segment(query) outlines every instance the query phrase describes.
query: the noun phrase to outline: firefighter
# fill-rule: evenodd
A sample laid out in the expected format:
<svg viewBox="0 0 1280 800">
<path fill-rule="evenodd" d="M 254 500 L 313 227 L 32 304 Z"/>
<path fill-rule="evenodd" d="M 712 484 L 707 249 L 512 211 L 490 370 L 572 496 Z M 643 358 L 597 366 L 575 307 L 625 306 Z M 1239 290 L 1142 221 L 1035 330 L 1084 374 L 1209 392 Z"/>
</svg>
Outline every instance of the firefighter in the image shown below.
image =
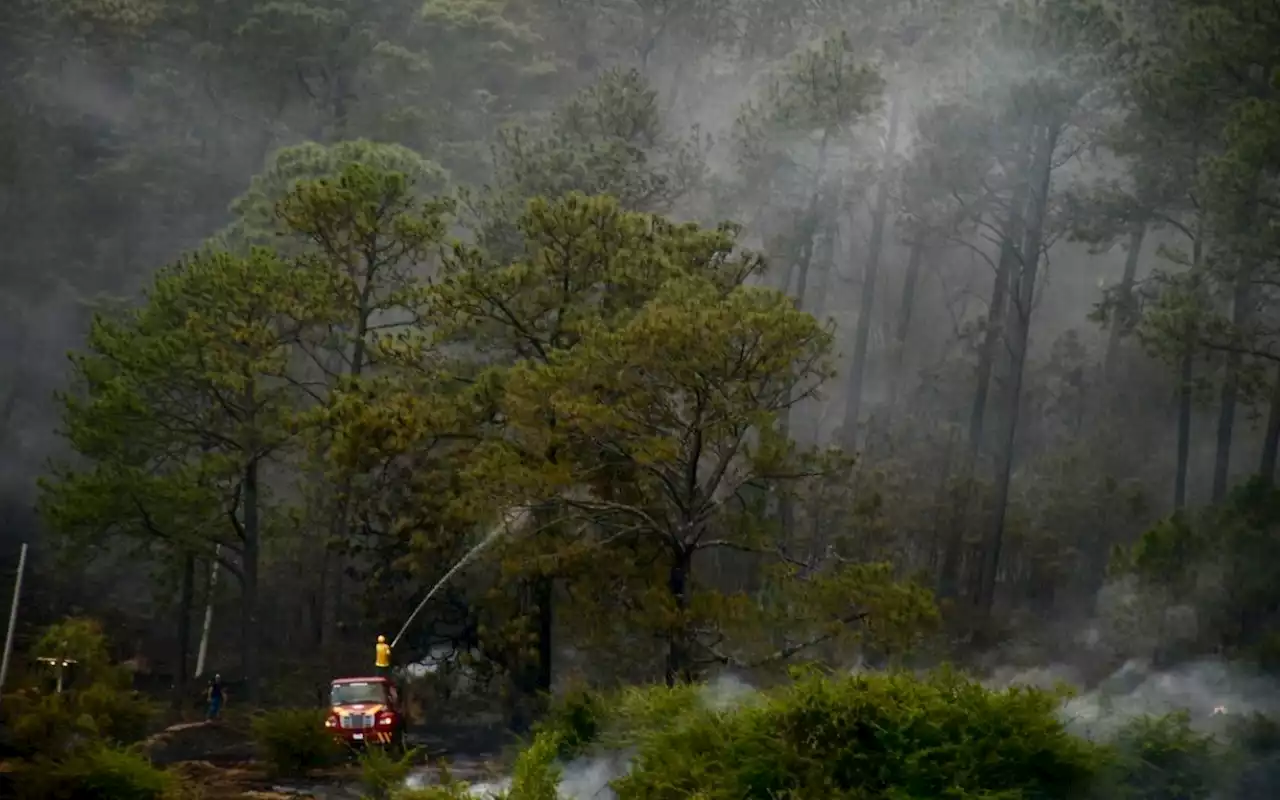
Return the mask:
<svg viewBox="0 0 1280 800">
<path fill-rule="evenodd" d="M 212 721 L 218 719 L 220 711 L 225 699 L 225 691 L 220 674 L 215 674 L 209 683 L 206 692 L 206 698 L 208 703 L 207 716 L 207 720 Z"/>
<path fill-rule="evenodd" d="M 385 677 L 389 677 L 391 668 L 391 646 L 386 643 L 385 636 L 379 635 L 377 638 L 375 664 L 379 675 Z"/>
</svg>

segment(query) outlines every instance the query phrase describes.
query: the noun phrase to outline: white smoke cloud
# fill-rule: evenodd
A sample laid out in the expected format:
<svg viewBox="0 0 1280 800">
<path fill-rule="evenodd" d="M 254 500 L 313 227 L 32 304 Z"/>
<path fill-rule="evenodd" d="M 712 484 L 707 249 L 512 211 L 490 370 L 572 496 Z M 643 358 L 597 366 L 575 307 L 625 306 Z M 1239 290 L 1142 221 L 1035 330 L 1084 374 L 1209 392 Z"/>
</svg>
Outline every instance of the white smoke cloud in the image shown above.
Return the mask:
<svg viewBox="0 0 1280 800">
<path fill-rule="evenodd" d="M 1193 729 L 1203 733 L 1218 733 L 1232 719 L 1257 713 L 1271 715 L 1280 710 L 1280 685 L 1241 665 L 1214 658 L 1197 660 L 1163 670 L 1156 670 L 1146 658 L 1129 660 L 1091 690 L 1076 695 L 1063 703 L 1060 714 L 1071 733 L 1095 740 L 1107 740 L 1125 725 L 1140 717 L 1165 715 L 1181 711 L 1189 712 Z M 1062 683 L 1079 686 L 1078 671 L 1067 665 L 1056 664 L 1022 670 L 1000 669 L 984 684 L 992 688 L 1003 688 L 1016 685 L 1050 689 Z"/>
</svg>

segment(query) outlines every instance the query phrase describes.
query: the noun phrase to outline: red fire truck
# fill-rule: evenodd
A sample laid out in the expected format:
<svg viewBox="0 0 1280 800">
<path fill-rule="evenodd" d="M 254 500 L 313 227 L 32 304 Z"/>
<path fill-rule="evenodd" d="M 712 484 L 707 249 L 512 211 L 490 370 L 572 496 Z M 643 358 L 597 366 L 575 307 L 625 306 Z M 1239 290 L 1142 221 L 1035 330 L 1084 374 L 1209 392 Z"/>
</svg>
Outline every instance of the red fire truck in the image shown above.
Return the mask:
<svg viewBox="0 0 1280 800">
<path fill-rule="evenodd" d="M 344 743 L 356 747 L 371 744 L 404 748 L 405 717 L 399 693 L 393 681 L 386 677 L 353 677 L 333 680 L 330 687 L 329 712 L 325 722 L 325 727 Z"/>
</svg>

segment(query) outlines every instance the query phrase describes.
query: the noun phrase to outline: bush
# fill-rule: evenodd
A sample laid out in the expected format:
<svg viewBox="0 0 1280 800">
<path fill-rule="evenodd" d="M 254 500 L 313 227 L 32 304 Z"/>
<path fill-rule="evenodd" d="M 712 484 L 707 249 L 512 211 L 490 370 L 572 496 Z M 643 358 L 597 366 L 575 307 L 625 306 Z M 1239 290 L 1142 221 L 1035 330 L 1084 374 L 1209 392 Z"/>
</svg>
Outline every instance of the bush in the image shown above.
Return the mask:
<svg viewBox="0 0 1280 800">
<path fill-rule="evenodd" d="M 1213 789 L 1218 784 L 1221 753 L 1212 737 L 1199 735 L 1192 730 L 1189 715 L 1184 712 L 1161 717 L 1138 718 L 1124 726 L 1111 744 L 1111 757 L 1100 772 L 1099 795 L 1115 800 L 1204 800 L 1214 794 Z"/>
<path fill-rule="evenodd" d="M 398 758 L 394 757 L 383 748 L 371 747 L 364 750 L 360 755 L 361 781 L 365 800 L 389 800 L 395 789 L 403 785 L 411 770 L 417 751 L 413 749 L 408 750 Z"/>
<path fill-rule="evenodd" d="M 103 800 L 170 800 L 181 796 L 183 786 L 176 777 L 155 767 L 141 753 L 131 749 L 118 749 L 100 745 L 89 747 L 62 761 L 41 758 L 27 764 L 18 772 L 15 786 L 18 800 L 88 800 L 92 798 Z"/>
<path fill-rule="evenodd" d="M 562 714 L 542 730 L 517 762 L 510 797 L 514 800 L 551 800 L 559 777 L 558 761 L 568 737 L 607 728 L 596 744 L 634 751 L 630 773 L 612 782 L 619 798 L 654 800 L 697 797 L 703 800 L 790 797 L 980 798 L 1005 797 L 1069 798 L 1089 788 L 1105 751 L 1068 733 L 1057 717 L 1058 695 L 1025 688 L 994 692 L 956 676 L 940 674 L 924 681 L 904 674 L 830 678 L 812 675 L 731 709 L 717 710 L 701 702 L 698 687 L 659 688 L 622 694 L 608 715 L 582 713 L 583 706 L 598 710 L 598 704 L 577 702 L 573 713 Z"/>
<path fill-rule="evenodd" d="M 765 798 L 789 795 L 839 797 L 975 797 L 1005 796 L 1070 797 L 1091 781 L 1098 754 L 1093 746 L 1070 735 L 1056 717 L 1057 696 L 1025 688 L 994 692 L 960 678 L 942 675 L 924 682 L 906 675 L 876 675 L 829 680 L 811 676 L 770 696 L 764 703 L 728 712 L 701 710 L 682 723 L 644 738 L 630 774 L 616 782 L 619 797 Z"/>
<path fill-rule="evenodd" d="M 21 755 L 30 756 L 38 754 L 50 756 L 69 752 L 86 743 L 100 742 L 117 745 L 128 745 L 142 740 L 147 734 L 156 712 L 155 704 L 135 692 L 123 690 L 107 684 L 95 684 L 62 694 L 42 694 L 30 689 L 4 695 L 3 718 L 11 741 L 7 743 Z"/>
<path fill-rule="evenodd" d="M 125 691 L 100 683 L 76 692 L 73 699 L 77 714 L 82 716 L 86 715 L 93 720 L 97 734 L 110 743 L 129 744 L 141 741 L 148 735 L 158 712 L 156 704 L 139 693 L 131 690 Z"/>
<path fill-rule="evenodd" d="M 901 674 L 827 678 L 810 673 L 791 685 L 754 695 L 731 709 L 707 704 L 701 686 L 630 690 L 609 697 L 575 695 L 559 705 L 538 728 L 533 743 L 517 756 L 508 800 L 554 800 L 564 761 L 612 752 L 631 756 L 629 773 L 612 781 L 619 800 L 799 798 L 809 797 L 902 800 L 1048 800 L 1076 798 L 1103 800 L 1192 800 L 1275 797 L 1280 778 L 1280 726 L 1262 717 L 1233 718 L 1230 733 L 1220 741 L 1196 731 L 1186 713 L 1132 720 L 1104 745 L 1070 735 L 1060 715 L 1061 694 L 1023 688 L 993 691 L 947 672 L 923 679 Z"/>
<path fill-rule="evenodd" d="M 291 776 L 301 775 L 311 770 L 333 765 L 339 761 L 343 753 L 343 747 L 324 726 L 325 710 L 292 709 L 264 713 L 254 718 L 251 724 L 252 734 L 262 756 L 278 773 Z"/>
<path fill-rule="evenodd" d="M 587 691 L 575 691 L 564 698 L 558 703 L 537 730 L 554 730 L 558 732 L 558 757 L 565 759 L 572 758 L 588 745 L 598 740 L 603 732 L 603 727 L 609 715 L 605 701 L 599 694 Z"/>
<path fill-rule="evenodd" d="M 1230 757 L 1221 769 L 1229 775 L 1221 787 L 1227 797 L 1250 798 L 1268 798 L 1278 796 L 1280 784 L 1280 724 L 1275 720 L 1259 714 L 1253 714 L 1233 719 L 1229 741 L 1231 746 Z"/>
<path fill-rule="evenodd" d="M 76 659 L 61 695 L 45 690 L 53 674 L 43 669 L 33 671 L 19 690 L 5 696 L 0 711 L 0 726 L 7 734 L 6 746 L 25 757 L 66 755 L 81 747 L 100 744 L 125 745 L 137 742 L 145 737 L 156 714 L 156 705 L 132 689 L 128 672 L 110 662 L 106 639 L 96 621 L 82 619 L 70 619 L 48 628 L 29 652 L 32 657 L 53 653 Z"/>
</svg>

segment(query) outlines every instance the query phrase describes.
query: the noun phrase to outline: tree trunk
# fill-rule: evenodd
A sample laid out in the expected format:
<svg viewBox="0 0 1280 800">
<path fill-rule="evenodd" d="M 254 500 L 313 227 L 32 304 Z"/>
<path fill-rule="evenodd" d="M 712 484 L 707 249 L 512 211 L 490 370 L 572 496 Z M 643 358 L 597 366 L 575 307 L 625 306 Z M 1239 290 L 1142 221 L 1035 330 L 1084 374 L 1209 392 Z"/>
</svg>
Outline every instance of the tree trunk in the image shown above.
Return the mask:
<svg viewBox="0 0 1280 800">
<path fill-rule="evenodd" d="M 515 655 L 510 671 L 512 692 L 509 701 L 510 729 L 518 734 L 526 733 L 544 708 L 552 689 L 553 667 L 554 577 L 542 575 L 524 580 L 520 588 L 524 613 L 533 620 L 537 642 L 533 659 L 527 656 L 527 649 L 522 647 Z"/>
<path fill-rule="evenodd" d="M 329 647 L 332 637 L 329 631 L 334 622 L 332 605 L 328 598 L 330 563 L 332 556 L 331 549 L 326 542 L 320 555 L 320 563 L 317 573 L 312 605 L 313 644 L 322 651 Z"/>
<path fill-rule="evenodd" d="M 1186 507 L 1191 427 L 1193 408 L 1193 390 L 1195 343 L 1192 332 L 1188 331 L 1184 338 L 1184 349 L 1181 357 L 1177 431 L 1177 461 L 1175 469 L 1174 508 L 1181 509 Z M 1203 254 L 1203 234 L 1204 226 L 1202 218 L 1198 223 L 1193 243 L 1192 258 L 1192 270 L 1200 269 Z"/>
<path fill-rule="evenodd" d="M 258 628 L 258 576 L 260 541 L 259 468 L 257 458 L 251 458 L 244 471 L 242 492 L 244 545 L 243 554 L 242 616 L 241 627 L 242 649 L 242 669 L 246 683 L 247 700 L 252 707 L 257 705 L 260 695 L 260 632 Z"/>
<path fill-rule="evenodd" d="M 1019 258 L 1017 241 L 1024 236 L 1024 218 L 1027 202 L 1026 183 L 1019 183 L 1014 192 L 1000 251 L 983 340 L 979 350 L 974 398 L 971 407 L 969 426 L 969 442 L 971 458 L 975 463 L 983 448 L 985 429 L 986 411 L 994 365 L 1004 333 L 1009 304 L 1009 294 L 1015 267 Z"/>
<path fill-rule="evenodd" d="M 891 411 L 897 408 L 898 393 L 903 379 L 906 345 L 910 330 L 910 324 L 914 308 L 915 296 L 925 248 L 923 236 L 912 241 L 902 291 L 896 329 L 893 361 L 890 374 L 890 407 Z"/>
<path fill-rule="evenodd" d="M 326 658 L 333 659 L 341 642 L 337 634 L 340 625 L 339 606 L 342 591 L 345 581 L 346 547 L 351 537 L 351 504 L 352 476 L 345 472 L 339 480 L 334 502 L 325 556 L 322 564 L 320 580 L 320 607 L 322 611 L 320 641 L 322 652 Z M 367 341 L 373 293 L 381 264 L 366 261 L 363 266 L 363 285 L 360 291 L 353 327 L 351 356 L 345 375 L 356 380 L 362 377 L 367 355 Z"/>
<path fill-rule="evenodd" d="M 194 601 L 195 559 L 194 555 L 189 552 L 183 554 L 179 602 L 177 610 L 178 615 L 176 627 L 177 641 L 175 650 L 174 687 L 173 707 L 177 710 L 181 710 L 185 704 L 189 683 L 189 672 L 188 667 L 190 659 L 191 618 Z"/>
<path fill-rule="evenodd" d="M 689 572 L 691 564 L 691 553 L 681 544 L 673 549 L 668 578 L 668 592 L 675 608 L 677 618 L 672 629 L 668 634 L 668 648 L 665 667 L 665 680 L 668 687 L 692 681 L 686 614 L 689 602 L 688 591 Z"/>
<path fill-rule="evenodd" d="M 801 249 L 794 266 L 797 282 L 795 302 L 797 308 L 804 311 L 808 285 L 808 278 L 816 246 L 819 228 L 819 215 L 821 195 L 821 183 L 827 160 L 830 131 L 825 129 L 819 148 L 818 163 L 812 184 L 809 205 L 802 222 Z M 779 499 L 777 508 L 779 523 L 784 536 L 791 530 L 793 523 L 793 510 L 790 498 L 783 494 Z M 793 432 L 802 412 L 799 404 L 790 407 L 780 416 L 779 423 L 784 438 L 792 438 Z M 788 275 L 785 290 L 790 291 L 790 275 Z"/>
<path fill-rule="evenodd" d="M 830 131 L 826 130 L 823 134 L 819 149 L 817 166 L 811 187 L 809 204 L 801 223 L 803 231 L 799 241 L 801 248 L 794 266 L 797 285 L 795 299 L 797 308 L 804 310 L 808 286 L 808 278 L 811 264 L 816 247 L 816 240 L 819 228 L 819 212 L 821 201 L 821 183 L 826 166 L 830 135 Z M 789 290 L 791 281 L 788 276 L 786 289 Z"/>
<path fill-rule="evenodd" d="M 1018 257 L 1016 241 L 1023 235 L 1027 191 L 1025 181 L 1020 181 L 1013 191 L 993 283 L 984 336 L 979 349 L 974 395 L 971 406 L 968 433 L 969 451 L 961 497 L 954 508 L 945 547 L 938 585 L 939 597 L 952 598 L 959 594 L 961 560 L 964 548 L 964 537 L 984 440 L 986 410 L 996 355 L 1004 335 L 1005 320 L 1008 314 L 1010 281 Z M 1025 173 L 1025 153 L 1020 158 L 1020 165 Z"/>
<path fill-rule="evenodd" d="M 541 696 L 549 695 L 552 689 L 553 670 L 554 580 L 551 576 L 540 576 L 534 582 L 533 595 L 537 608 L 538 632 L 538 657 L 534 688 Z"/>
<path fill-rule="evenodd" d="M 1230 476 L 1230 459 L 1236 409 L 1239 391 L 1239 375 L 1242 359 L 1239 353 L 1233 352 L 1228 354 L 1220 397 L 1220 407 L 1216 435 L 1216 446 L 1211 501 L 1216 504 L 1225 500 Z M 1247 272 L 1242 271 L 1237 278 L 1233 299 L 1232 324 L 1239 327 L 1245 323 L 1247 316 L 1247 305 L 1249 300 Z"/>
<path fill-rule="evenodd" d="M 978 607 L 987 616 L 993 607 L 997 574 L 999 566 L 1014 459 L 1018 418 L 1022 399 L 1021 392 L 1028 345 L 1033 301 L 1052 173 L 1052 158 L 1061 128 L 1054 124 L 1041 126 L 1037 133 L 1034 153 L 1033 178 L 1035 183 L 1029 206 L 1029 224 L 1022 252 L 1022 268 L 1017 277 L 1013 308 L 1013 335 L 1010 340 L 1011 368 L 1006 398 L 1004 428 L 1002 439 L 994 510 L 995 520 L 984 542 L 982 568 L 979 586 Z"/>
<path fill-rule="evenodd" d="M 1134 224 L 1130 233 L 1128 251 L 1118 293 L 1118 304 L 1112 317 L 1104 359 L 1103 373 L 1109 385 L 1114 383 L 1120 340 L 1133 321 L 1133 288 L 1136 278 L 1136 272 L 1146 231 L 1145 223 L 1139 222 Z"/>
<path fill-rule="evenodd" d="M 940 599 L 953 599 L 958 595 L 960 584 L 960 567 L 964 546 L 964 538 L 973 483 L 973 463 L 971 459 L 964 463 L 967 473 L 964 474 L 961 498 L 952 498 L 945 531 L 945 540 L 937 584 L 937 594 Z"/>
<path fill-rule="evenodd" d="M 1177 459 L 1175 471 L 1174 509 L 1182 509 L 1186 506 L 1191 424 L 1193 408 L 1193 362 L 1194 352 L 1191 344 L 1187 343 L 1181 358 L 1180 371 L 1180 383 L 1178 395 L 1177 440 Z"/>
<path fill-rule="evenodd" d="M 900 95 L 894 95 L 890 102 L 888 126 L 884 155 L 876 190 L 877 195 L 872 217 L 872 226 L 867 260 L 865 265 L 856 332 L 846 399 L 846 409 L 842 430 L 842 444 L 848 452 L 856 451 L 859 438 L 859 422 L 872 315 L 874 309 L 876 284 L 878 280 L 883 248 L 884 229 L 888 213 L 890 166 L 896 150 L 901 104 Z"/>
<path fill-rule="evenodd" d="M 1268 417 L 1259 470 L 1259 476 L 1264 483 L 1269 486 L 1274 483 L 1278 452 L 1280 452 L 1280 368 L 1278 366 L 1273 384 L 1270 400 Z"/>
<path fill-rule="evenodd" d="M 826 316 L 829 305 L 829 295 L 833 266 L 838 258 L 837 252 L 839 239 L 838 220 L 834 215 L 828 215 L 818 235 L 818 242 L 821 246 L 821 251 L 816 250 L 818 271 L 813 289 L 814 301 L 809 309 L 811 314 L 820 319 Z M 842 190 L 836 189 L 837 194 Z"/>
</svg>

